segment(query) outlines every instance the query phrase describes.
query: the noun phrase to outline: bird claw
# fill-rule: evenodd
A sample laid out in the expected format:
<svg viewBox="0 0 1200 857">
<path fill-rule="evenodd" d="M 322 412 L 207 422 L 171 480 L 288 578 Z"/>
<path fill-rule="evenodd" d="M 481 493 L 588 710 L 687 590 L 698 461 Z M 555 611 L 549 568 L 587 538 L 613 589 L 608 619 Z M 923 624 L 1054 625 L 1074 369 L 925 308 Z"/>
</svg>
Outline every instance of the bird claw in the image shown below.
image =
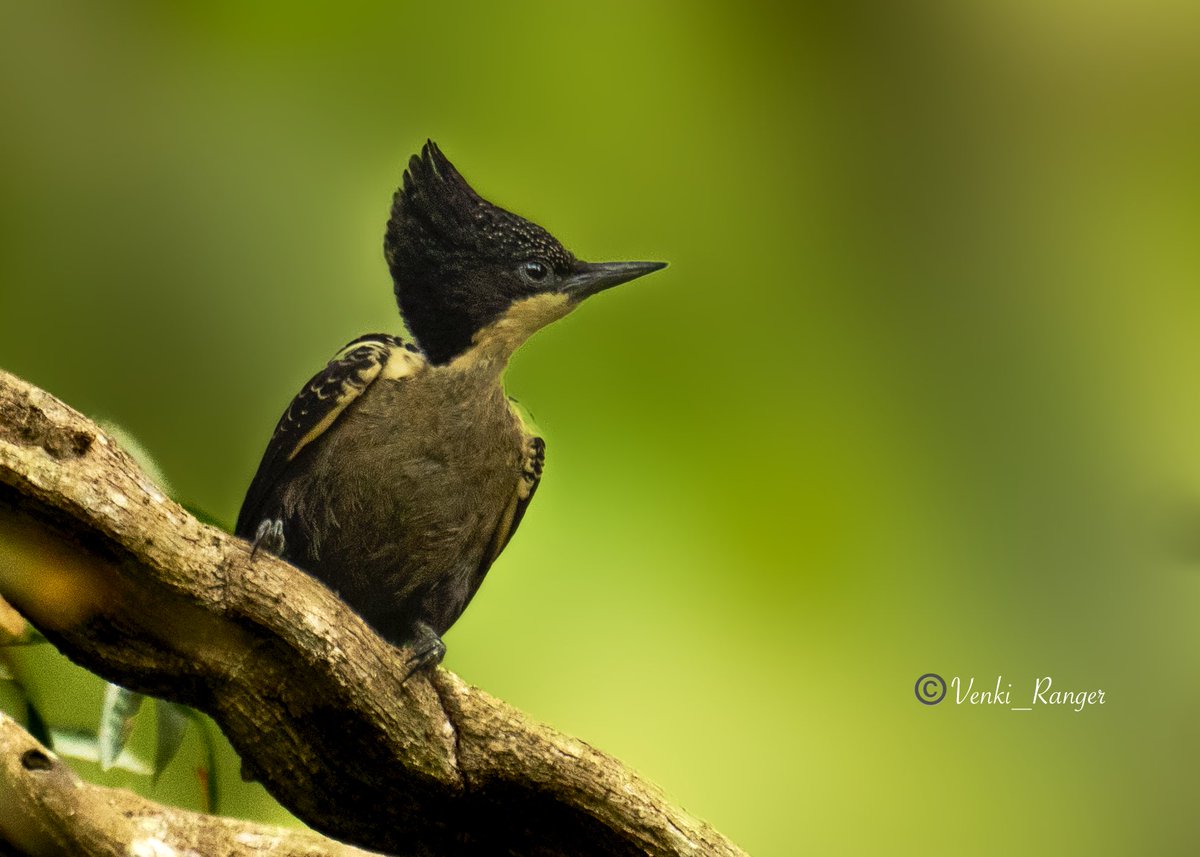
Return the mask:
<svg viewBox="0 0 1200 857">
<path fill-rule="evenodd" d="M 412 641 L 403 648 L 407 655 L 404 674 L 401 683 L 405 683 L 416 673 L 436 666 L 441 662 L 446 652 L 445 644 L 433 629 L 422 622 L 416 629 L 416 635 Z"/>
<path fill-rule="evenodd" d="M 275 556 L 282 556 L 285 547 L 282 520 L 278 518 L 272 519 L 268 518 L 260 522 L 252 546 L 251 559 L 255 557 L 260 549 Z"/>
</svg>

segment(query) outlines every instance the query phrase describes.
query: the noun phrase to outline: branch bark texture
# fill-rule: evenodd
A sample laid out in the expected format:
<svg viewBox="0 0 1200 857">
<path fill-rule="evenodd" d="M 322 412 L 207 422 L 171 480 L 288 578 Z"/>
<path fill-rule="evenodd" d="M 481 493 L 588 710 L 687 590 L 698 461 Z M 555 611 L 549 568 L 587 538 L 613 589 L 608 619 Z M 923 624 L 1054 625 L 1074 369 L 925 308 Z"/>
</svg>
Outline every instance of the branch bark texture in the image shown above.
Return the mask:
<svg viewBox="0 0 1200 857">
<path fill-rule="evenodd" d="M 669 803 L 659 790 L 610 756 L 525 716 L 441 668 L 401 684 L 403 657 L 316 580 L 270 555 L 251 559 L 247 543 L 199 522 L 161 492 L 97 425 L 32 385 L 0 370 L 0 593 L 70 657 L 113 682 L 204 710 L 218 721 L 250 770 L 284 805 L 317 830 L 355 845 L 399 855 L 737 855 L 743 852 L 707 825 Z"/>
<path fill-rule="evenodd" d="M 11 851 L 36 857 L 56 857 L 60 855 L 102 855 L 106 857 L 165 857 L 169 855 L 219 855 L 237 857 L 373 857 L 372 853 L 324 838 L 318 834 L 211 816 L 152 803 L 126 790 L 106 788 L 82 782 L 76 774 L 52 752 L 23 730 L 15 721 L 0 712 L 0 839 Z"/>
</svg>

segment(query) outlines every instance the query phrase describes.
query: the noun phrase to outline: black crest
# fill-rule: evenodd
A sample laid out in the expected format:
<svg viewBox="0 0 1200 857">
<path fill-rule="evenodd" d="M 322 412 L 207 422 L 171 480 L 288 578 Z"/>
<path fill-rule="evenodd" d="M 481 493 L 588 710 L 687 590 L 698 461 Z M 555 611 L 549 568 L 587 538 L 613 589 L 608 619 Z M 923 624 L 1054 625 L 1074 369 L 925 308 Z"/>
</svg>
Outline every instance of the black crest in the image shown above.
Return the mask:
<svg viewBox="0 0 1200 857">
<path fill-rule="evenodd" d="M 451 256 L 470 255 L 480 258 L 519 260 L 535 256 L 561 270 L 568 270 L 574 258 L 542 227 L 491 203 L 479 196 L 432 140 L 426 142 L 421 153 L 411 158 L 401 186 L 394 196 L 385 239 L 385 255 L 394 275 L 408 273 L 402 270 L 414 255 Z"/>
<path fill-rule="evenodd" d="M 433 363 L 441 363 L 468 348 L 475 333 L 499 316 L 511 303 L 551 284 L 556 277 L 542 277 L 542 284 L 522 276 L 521 270 L 533 263 L 562 275 L 571 270 L 575 258 L 545 229 L 481 198 L 433 142 L 428 140 L 420 155 L 412 157 L 393 202 L 384 242 L 385 253 L 394 284 L 396 300 L 410 330 Z"/>
</svg>

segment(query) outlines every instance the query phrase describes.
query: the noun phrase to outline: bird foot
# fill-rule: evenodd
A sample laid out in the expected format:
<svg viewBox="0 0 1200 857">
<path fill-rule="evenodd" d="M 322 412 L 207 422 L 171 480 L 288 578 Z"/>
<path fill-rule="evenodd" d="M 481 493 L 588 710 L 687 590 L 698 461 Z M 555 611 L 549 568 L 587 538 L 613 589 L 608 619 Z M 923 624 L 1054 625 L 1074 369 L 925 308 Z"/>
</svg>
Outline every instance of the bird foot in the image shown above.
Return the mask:
<svg viewBox="0 0 1200 857">
<path fill-rule="evenodd" d="M 442 661 L 446 651 L 445 645 L 438 634 L 428 625 L 421 623 L 416 626 L 414 638 L 402 648 L 408 656 L 405 665 L 405 673 L 401 683 L 407 682 L 415 673 L 434 667 Z"/>
<path fill-rule="evenodd" d="M 267 519 L 263 520 L 258 526 L 252 546 L 251 558 L 255 557 L 260 549 L 275 556 L 282 556 L 285 547 L 282 520 L 277 518 L 273 519 Z"/>
</svg>

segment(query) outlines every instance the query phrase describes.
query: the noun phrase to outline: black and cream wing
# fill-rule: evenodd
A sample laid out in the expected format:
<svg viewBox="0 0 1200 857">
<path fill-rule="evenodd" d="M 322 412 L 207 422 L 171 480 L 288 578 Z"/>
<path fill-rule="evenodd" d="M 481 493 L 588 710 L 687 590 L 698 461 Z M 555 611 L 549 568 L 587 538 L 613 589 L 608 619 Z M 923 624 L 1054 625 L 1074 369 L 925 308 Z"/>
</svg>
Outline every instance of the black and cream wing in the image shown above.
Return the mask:
<svg viewBox="0 0 1200 857">
<path fill-rule="evenodd" d="M 399 377 L 410 373 L 422 358 L 418 349 L 395 336 L 383 334 L 371 334 L 359 338 L 346 345 L 296 395 L 279 421 L 243 503 L 237 523 L 236 535 L 253 540 L 262 520 L 274 511 L 265 507 L 289 465 L 308 445 L 318 441 L 353 401 L 381 375 Z"/>
<path fill-rule="evenodd" d="M 521 480 L 518 490 L 516 507 L 511 525 L 503 538 L 501 549 L 507 544 L 519 525 L 540 483 L 545 459 L 545 443 L 541 437 L 533 436 L 527 439 Z"/>
<path fill-rule="evenodd" d="M 545 445 L 543 439 L 537 436 L 528 436 L 526 440 L 522 458 L 522 470 L 516 491 L 508 507 L 501 516 L 491 539 L 489 548 L 485 555 L 479 578 L 483 575 L 507 545 L 516 531 L 540 483 L 545 457 Z"/>
</svg>

